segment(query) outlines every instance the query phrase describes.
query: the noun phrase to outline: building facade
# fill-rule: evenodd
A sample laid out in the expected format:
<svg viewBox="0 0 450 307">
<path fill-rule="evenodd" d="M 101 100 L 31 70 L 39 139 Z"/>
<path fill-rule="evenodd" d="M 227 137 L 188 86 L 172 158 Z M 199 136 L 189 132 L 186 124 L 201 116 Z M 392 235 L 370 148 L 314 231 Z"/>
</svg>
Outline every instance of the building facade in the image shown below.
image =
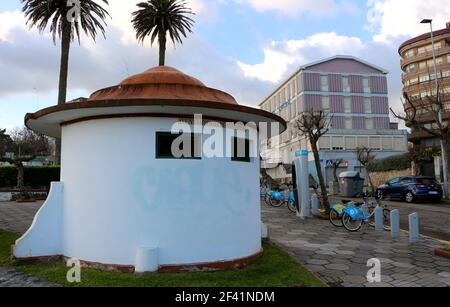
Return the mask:
<svg viewBox="0 0 450 307">
<path fill-rule="evenodd" d="M 388 72 L 383 69 L 357 58 L 348 56 L 336 56 L 303 66 L 267 97 L 260 105 L 262 109 L 278 115 L 285 119 L 288 123 L 288 129 L 280 136 L 279 140 L 272 139 L 263 144 L 262 151 L 263 166 L 268 165 L 274 169 L 269 175 L 274 175 L 276 179 L 289 178 L 289 174 L 278 171 L 276 165 L 282 165 L 291 164 L 298 150 L 307 149 L 311 152 L 309 143 L 304 136 L 298 133 L 295 128 L 295 122 L 304 111 L 313 110 L 317 111 L 321 110 L 331 115 L 331 130 L 319 140 L 319 147 L 323 170 L 327 182 L 333 181 L 331 164 L 338 159 L 344 159 L 343 167 L 338 172 L 350 170 L 360 170 L 360 166 L 356 159 L 355 150 L 359 147 L 373 148 L 378 159 L 407 152 L 407 136 L 406 131 L 398 130 L 398 126 L 390 122 L 387 79 Z M 316 167 L 310 167 L 313 176 Z M 310 153 L 310 160 L 313 164 L 313 157 Z"/>
<path fill-rule="evenodd" d="M 404 87 L 404 95 L 409 97 L 410 102 L 417 107 L 417 114 L 416 119 L 422 124 L 432 129 L 434 124 L 434 118 L 427 109 L 426 104 L 429 98 L 436 98 L 436 80 L 433 57 L 433 49 L 430 32 L 404 42 L 398 50 L 401 57 L 401 67 L 403 71 L 402 79 Z M 440 99 L 443 99 L 444 111 L 444 120 L 450 119 L 450 23 L 448 23 L 446 28 L 433 32 L 437 71 L 437 76 L 440 87 Z M 440 140 L 425 132 L 420 128 L 412 126 L 409 139 L 415 146 L 440 148 Z M 436 159 L 435 167 L 431 166 L 423 170 L 427 175 L 435 175 L 439 177 L 441 167 L 439 159 Z M 412 108 L 410 104 L 405 104 L 405 111 L 410 113 Z"/>
</svg>

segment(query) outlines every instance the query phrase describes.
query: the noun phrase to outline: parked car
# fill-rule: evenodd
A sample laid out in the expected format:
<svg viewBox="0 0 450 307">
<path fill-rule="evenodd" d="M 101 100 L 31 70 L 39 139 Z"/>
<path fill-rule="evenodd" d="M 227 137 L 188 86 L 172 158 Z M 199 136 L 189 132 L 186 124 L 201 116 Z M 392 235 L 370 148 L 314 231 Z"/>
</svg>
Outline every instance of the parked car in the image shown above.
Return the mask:
<svg viewBox="0 0 450 307">
<path fill-rule="evenodd" d="M 435 178 L 427 177 L 407 176 L 405 177 L 396 177 L 385 184 L 378 187 L 376 194 L 377 198 L 381 199 L 386 198 L 394 198 L 403 200 L 409 203 L 412 203 L 420 200 L 423 201 L 441 202 L 443 195 L 443 191 L 441 186 Z"/>
</svg>

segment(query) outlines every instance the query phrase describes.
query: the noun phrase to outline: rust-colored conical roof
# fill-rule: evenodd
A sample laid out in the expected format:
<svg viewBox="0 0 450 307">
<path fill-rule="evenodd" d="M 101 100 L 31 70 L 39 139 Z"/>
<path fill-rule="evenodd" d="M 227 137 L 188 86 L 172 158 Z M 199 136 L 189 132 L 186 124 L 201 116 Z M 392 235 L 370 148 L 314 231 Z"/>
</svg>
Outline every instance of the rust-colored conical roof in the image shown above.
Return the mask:
<svg viewBox="0 0 450 307">
<path fill-rule="evenodd" d="M 148 70 L 142 73 L 130 77 L 121 82 L 119 85 L 97 91 L 92 94 L 89 99 L 90 101 L 107 100 L 140 99 L 175 100 L 198 101 L 207 101 L 238 105 L 236 101 L 231 95 L 219 90 L 206 87 L 201 81 L 185 74 L 174 68 L 166 66 L 159 66 Z"/>
</svg>

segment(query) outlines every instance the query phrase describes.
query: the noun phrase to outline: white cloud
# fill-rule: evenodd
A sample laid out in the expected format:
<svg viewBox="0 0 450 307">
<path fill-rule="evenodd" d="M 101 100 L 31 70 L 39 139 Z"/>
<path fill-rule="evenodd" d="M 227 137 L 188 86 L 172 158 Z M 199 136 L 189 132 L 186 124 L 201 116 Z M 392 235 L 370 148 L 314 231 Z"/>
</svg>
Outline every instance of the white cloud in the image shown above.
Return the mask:
<svg viewBox="0 0 450 307">
<path fill-rule="evenodd" d="M 124 44 L 132 44 L 136 43 L 135 34 L 131 22 L 132 14 L 136 9 L 136 4 L 143 1 L 141 0 L 110 0 L 108 10 L 111 16 L 111 20 L 109 20 L 108 25 L 117 28 L 122 32 L 121 39 Z M 213 1 L 195 0 L 187 0 L 186 2 L 188 7 L 190 7 L 195 14 L 195 18 L 196 22 L 209 21 L 214 15 L 215 9 Z"/>
<path fill-rule="evenodd" d="M 288 15 L 295 15 L 301 13 L 307 13 L 313 15 L 317 15 L 321 16 L 332 15 L 342 11 L 354 13 L 358 10 L 355 5 L 349 1 L 345 0 L 340 1 L 334 0 L 258 0 L 234 0 L 238 3 L 246 3 L 258 11 L 262 12 L 267 11 L 274 11 Z"/>
<path fill-rule="evenodd" d="M 25 22 L 25 18 L 23 16 L 22 12 L 18 11 L 6 11 L 8 12 L 4 12 L 0 13 L 0 41 L 6 41 L 13 42 L 13 38 L 11 37 L 10 33 L 13 29 L 18 28 L 25 30 L 26 28 Z"/>
<path fill-rule="evenodd" d="M 369 8 L 368 17 L 368 28 L 375 32 L 373 40 L 379 42 L 392 43 L 396 38 L 403 37 L 409 37 L 418 35 L 430 31 L 427 25 L 420 24 L 421 19 L 432 18 L 435 29 L 444 28 L 446 22 L 450 21 L 450 4 L 448 0 L 429 0 L 425 1 L 421 0 L 369 0 L 367 4 Z"/>
<path fill-rule="evenodd" d="M 273 42 L 264 48 L 264 53 L 265 57 L 263 63 L 251 65 L 239 62 L 239 66 L 247 77 L 254 78 L 275 83 L 279 83 L 293 65 L 298 66 L 305 63 L 338 54 L 358 53 L 366 47 L 360 39 L 356 37 L 351 37 L 339 35 L 333 32 L 318 33 L 301 40 L 291 40 L 280 42 Z"/>
</svg>

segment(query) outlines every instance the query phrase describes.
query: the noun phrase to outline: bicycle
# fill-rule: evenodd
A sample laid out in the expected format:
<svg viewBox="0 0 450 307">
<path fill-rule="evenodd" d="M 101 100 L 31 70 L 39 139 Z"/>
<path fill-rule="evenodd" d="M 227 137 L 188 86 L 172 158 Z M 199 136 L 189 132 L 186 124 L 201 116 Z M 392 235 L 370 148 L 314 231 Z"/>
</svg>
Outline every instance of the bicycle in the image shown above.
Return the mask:
<svg viewBox="0 0 450 307">
<path fill-rule="evenodd" d="M 359 207 L 346 207 L 343 211 L 342 220 L 342 224 L 347 231 L 352 232 L 357 232 L 363 228 L 367 228 L 367 226 L 375 226 L 374 216 L 375 217 L 376 208 L 380 207 L 383 211 L 383 224 L 385 230 L 390 230 L 390 211 L 385 204 L 381 204 L 377 199 L 373 202 L 369 202 L 367 198 L 363 197 L 364 203 Z"/>
<path fill-rule="evenodd" d="M 289 190 L 283 191 L 276 191 L 266 190 L 265 192 L 264 199 L 265 203 L 275 208 L 278 208 L 283 206 L 286 205 L 289 210 L 294 213 L 298 212 L 297 211 L 297 210 L 294 193 L 292 191 L 290 186 Z"/>
</svg>

